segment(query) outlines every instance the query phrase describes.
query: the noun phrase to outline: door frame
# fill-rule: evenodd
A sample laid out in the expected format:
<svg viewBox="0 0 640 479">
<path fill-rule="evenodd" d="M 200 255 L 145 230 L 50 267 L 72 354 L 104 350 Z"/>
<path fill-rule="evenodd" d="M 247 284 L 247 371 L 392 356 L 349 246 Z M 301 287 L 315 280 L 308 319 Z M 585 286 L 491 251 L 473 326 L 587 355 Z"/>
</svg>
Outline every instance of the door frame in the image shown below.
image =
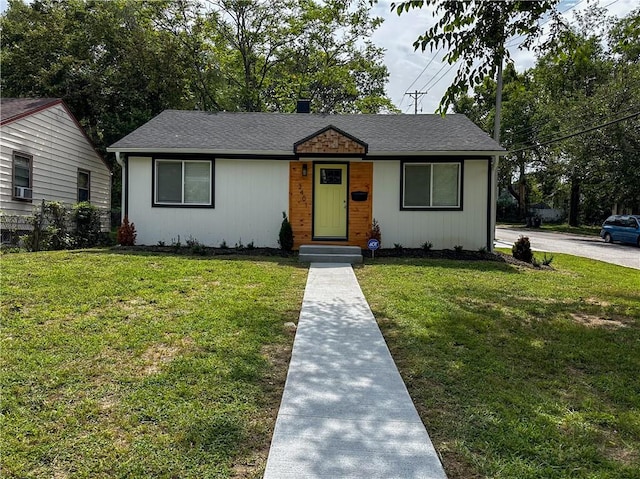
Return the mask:
<svg viewBox="0 0 640 479">
<path fill-rule="evenodd" d="M 313 241 L 336 241 L 349 242 L 349 213 L 350 205 L 349 201 L 350 169 L 350 162 L 348 161 L 338 159 L 337 161 L 316 161 L 312 162 L 312 232 L 311 236 Z M 345 199 L 346 203 L 345 237 L 318 237 L 315 232 L 316 191 L 316 165 L 342 165 L 346 166 L 346 176 Z"/>
</svg>

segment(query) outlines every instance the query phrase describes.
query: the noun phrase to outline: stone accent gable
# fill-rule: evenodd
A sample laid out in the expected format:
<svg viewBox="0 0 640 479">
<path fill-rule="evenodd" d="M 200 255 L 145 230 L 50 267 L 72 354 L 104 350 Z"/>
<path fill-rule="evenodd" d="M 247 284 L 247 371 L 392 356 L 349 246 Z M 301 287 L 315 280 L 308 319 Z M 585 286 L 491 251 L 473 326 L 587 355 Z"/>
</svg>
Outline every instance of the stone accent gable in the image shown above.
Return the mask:
<svg viewBox="0 0 640 479">
<path fill-rule="evenodd" d="M 333 128 L 329 128 L 295 145 L 295 154 L 357 154 L 366 155 L 366 145 L 351 138 Z"/>
</svg>

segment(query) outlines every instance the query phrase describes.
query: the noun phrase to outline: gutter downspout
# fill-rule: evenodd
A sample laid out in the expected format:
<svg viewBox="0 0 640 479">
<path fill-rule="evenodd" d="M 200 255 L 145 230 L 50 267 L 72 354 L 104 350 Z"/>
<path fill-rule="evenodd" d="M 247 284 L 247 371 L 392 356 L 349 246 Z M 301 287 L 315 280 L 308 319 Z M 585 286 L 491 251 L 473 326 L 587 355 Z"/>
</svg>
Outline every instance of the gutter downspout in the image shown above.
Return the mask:
<svg viewBox="0 0 640 479">
<path fill-rule="evenodd" d="M 488 189 L 487 196 L 487 251 L 492 253 L 494 250 L 495 234 L 497 195 L 497 179 L 499 160 L 500 156 L 496 155 L 488 159 L 487 185 Z"/>
<path fill-rule="evenodd" d="M 115 157 L 116 161 L 121 167 L 122 175 L 121 182 L 121 222 L 125 216 L 128 216 L 128 197 L 127 193 L 128 187 L 128 181 L 127 183 L 128 174 L 127 163 L 126 158 L 122 159 L 120 152 L 115 152 Z"/>
</svg>

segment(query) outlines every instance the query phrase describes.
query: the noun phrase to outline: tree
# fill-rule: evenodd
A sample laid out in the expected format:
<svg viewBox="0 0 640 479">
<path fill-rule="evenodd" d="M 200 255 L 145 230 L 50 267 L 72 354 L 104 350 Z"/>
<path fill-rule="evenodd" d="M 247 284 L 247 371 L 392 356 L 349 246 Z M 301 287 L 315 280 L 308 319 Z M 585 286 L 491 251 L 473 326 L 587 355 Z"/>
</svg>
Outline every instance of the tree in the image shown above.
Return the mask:
<svg viewBox="0 0 640 479">
<path fill-rule="evenodd" d="M 508 150 L 517 150 L 537 136 L 541 113 L 538 108 L 535 89 L 530 72 L 518 73 L 512 63 L 508 64 L 504 73 L 501 132 L 500 138 L 503 146 Z M 499 186 L 510 193 L 517 203 L 518 214 L 520 218 L 525 218 L 530 203 L 531 183 L 528 175 L 540 167 L 541 159 L 535 150 L 521 150 L 514 153 L 507 153 L 500 164 L 498 178 Z M 495 103 L 497 82 L 487 77 L 481 85 L 475 88 L 473 96 L 459 94 L 453 102 L 453 112 L 465 114 L 485 131 L 492 134 L 495 127 Z"/>
<path fill-rule="evenodd" d="M 256 0 L 34 0 L 28 4 L 23 0 L 9 0 L 8 8 L 0 17 L 2 75 L 0 83 L 3 96 L 62 97 L 99 150 L 105 155 L 115 173 L 113 199 L 117 202 L 120 177 L 113 156 L 106 154 L 106 147 L 166 109 L 197 109 L 209 111 L 294 111 L 296 100 L 303 96 L 311 98 L 314 112 L 366 112 L 397 111 L 384 92 L 388 73 L 383 63 L 383 52 L 371 43 L 370 37 L 382 20 L 370 18 L 370 10 L 361 2 L 354 6 L 348 0 L 275 0 L 271 2 Z"/>
<path fill-rule="evenodd" d="M 449 87 L 442 98 L 439 109 L 443 114 L 452 105 L 458 95 L 482 84 L 485 77 L 495 78 L 502 67 L 503 61 L 510 57 L 505 41 L 512 37 L 523 38 L 519 48 L 529 48 L 541 32 L 540 19 L 546 14 L 556 15 L 555 6 L 559 0 L 489 2 L 480 0 L 461 1 L 441 0 L 413 0 L 392 3 L 391 8 L 396 10 L 399 15 L 413 8 L 434 7 L 433 16 L 440 15 L 435 25 L 430 28 L 413 43 L 414 48 L 424 51 L 428 46 L 431 51 L 441 46 L 447 50 L 444 59 L 451 64 L 461 61 L 455 80 Z"/>
<path fill-rule="evenodd" d="M 154 29 L 159 2 L 150 3 L 118 0 L 108 2 L 71 0 L 64 2 L 49 0 L 37 0 L 28 5 L 16 0 L 11 0 L 8 9 L 2 16 L 2 89 L 5 96 L 42 96 L 63 98 L 92 140 L 103 153 L 106 146 L 120 138 L 166 108 L 188 107 L 191 103 L 186 93 L 189 71 L 176 53 L 180 47 L 172 37 Z"/>
<path fill-rule="evenodd" d="M 278 0 L 270 2 L 251 0 L 163 0 L 154 1 L 114 0 L 107 2 L 96 0 L 35 0 L 28 5 L 22 0 L 9 0 L 8 9 L 0 16 L 1 30 L 2 90 L 4 96 L 62 96 L 100 151 L 166 108 L 218 111 L 293 111 L 298 98 L 305 95 L 312 99 L 314 112 L 365 112 L 396 111 L 384 91 L 389 72 L 383 64 L 383 51 L 370 43 L 370 37 L 380 23 L 360 1 L 353 9 L 350 1 Z"/>
<path fill-rule="evenodd" d="M 602 9 L 593 6 L 584 13 L 576 16 L 576 26 L 564 26 L 559 32 L 556 43 L 547 47 L 537 63 L 534 74 L 537 78 L 539 96 L 551 120 L 544 127 L 546 139 L 558 138 L 574 132 L 578 132 L 598 123 L 605 123 L 620 106 L 607 105 L 606 97 L 598 98 L 598 92 L 611 86 L 611 80 L 615 76 L 614 65 L 609 51 L 605 48 L 603 40 L 610 23 Z M 589 134 L 569 138 L 565 141 L 549 145 L 549 154 L 562 163 L 565 179 L 570 187 L 569 202 L 569 225 L 576 226 L 585 219 L 591 222 L 599 222 L 606 211 L 604 205 L 589 213 L 581 211 L 581 205 L 598 204 L 591 195 L 585 196 L 593 183 L 602 184 L 603 168 L 608 162 L 603 147 L 610 142 L 605 130 L 596 130 Z"/>
<path fill-rule="evenodd" d="M 394 107 L 386 96 L 384 87 L 389 74 L 383 63 L 383 51 L 372 44 L 369 39 L 382 20 L 369 17 L 369 9 L 360 3 L 353 10 L 350 1 L 332 0 L 323 2 L 280 0 L 268 2 L 228 0 L 217 0 L 210 18 L 216 41 L 222 48 L 218 50 L 220 72 L 229 86 L 225 94 L 232 99 L 228 108 L 249 111 L 294 111 L 297 98 L 306 97 L 311 99 L 313 112 L 353 112 L 376 113 L 380 111 L 394 111 Z"/>
<path fill-rule="evenodd" d="M 534 68 L 518 74 L 509 65 L 505 71 L 502 133 L 503 143 L 510 151 L 500 166 L 500 182 L 506 189 L 515 181 L 518 186 L 511 193 L 519 202 L 521 215 L 526 211 L 527 197 L 537 191 L 546 203 L 568 198 L 571 224 L 582 222 L 598 223 L 612 211 L 640 211 L 640 186 L 637 181 L 637 172 L 640 168 L 640 121 L 637 114 L 640 110 L 640 10 L 620 20 L 612 20 L 601 9 L 593 8 L 578 16 L 575 26 L 565 26 L 557 32 L 558 44 L 547 44 L 542 50 Z M 487 132 L 491 132 L 495 82 L 486 78 L 484 83 L 476 88 L 473 96 L 461 95 L 456 98 L 453 110 L 465 113 Z"/>
</svg>

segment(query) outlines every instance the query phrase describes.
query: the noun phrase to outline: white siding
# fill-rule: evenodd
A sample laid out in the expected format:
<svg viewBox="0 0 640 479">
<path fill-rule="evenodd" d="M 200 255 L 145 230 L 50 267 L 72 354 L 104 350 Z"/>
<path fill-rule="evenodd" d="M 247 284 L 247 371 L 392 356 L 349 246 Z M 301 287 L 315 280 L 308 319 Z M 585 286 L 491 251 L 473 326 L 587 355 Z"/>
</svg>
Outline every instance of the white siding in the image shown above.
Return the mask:
<svg viewBox="0 0 640 479">
<path fill-rule="evenodd" d="M 147 157 L 128 157 L 129 194 L 128 217 L 135 225 L 137 236 L 136 244 L 155 245 L 161 240 L 168 245 L 179 239 L 183 245 L 190 237 L 207 246 L 219 246 L 224 240 L 231 248 L 241 240 L 244 245 L 253 242 L 256 247 L 276 247 L 283 212 L 288 211 L 288 186 L 289 162 L 280 160 L 234 160 L 216 159 L 214 169 L 215 183 L 214 196 L 215 208 L 161 207 L 152 207 L 152 159 Z"/>
<path fill-rule="evenodd" d="M 111 177 L 107 167 L 64 107 L 59 104 L 2 126 L 0 130 L 0 208 L 5 215 L 30 215 L 34 207 L 43 200 L 63 202 L 69 206 L 77 202 L 77 172 L 79 168 L 90 171 L 90 202 L 103 210 L 110 210 Z M 12 199 L 12 156 L 14 151 L 20 151 L 33 156 L 32 182 L 33 192 L 33 203 Z"/>
<path fill-rule="evenodd" d="M 477 250 L 487 244 L 487 160 L 465 160 L 463 172 L 463 211 L 400 211 L 400 185 L 401 165 L 400 161 L 374 161 L 373 216 L 379 223 L 382 235 L 382 247 L 391 249 L 396 243 L 406 247 L 416 248 L 427 242 L 431 242 L 434 249 L 451 249 L 457 245 L 462 245 L 467 250 Z"/>
</svg>

